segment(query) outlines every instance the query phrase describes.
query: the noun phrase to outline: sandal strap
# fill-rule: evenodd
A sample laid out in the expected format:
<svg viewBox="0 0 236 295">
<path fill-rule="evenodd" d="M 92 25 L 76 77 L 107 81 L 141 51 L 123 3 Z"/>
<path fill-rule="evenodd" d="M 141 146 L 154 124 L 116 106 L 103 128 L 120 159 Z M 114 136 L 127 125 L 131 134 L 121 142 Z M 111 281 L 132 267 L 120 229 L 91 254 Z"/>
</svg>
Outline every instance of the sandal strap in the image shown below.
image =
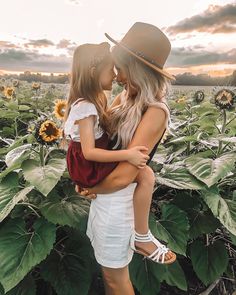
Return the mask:
<svg viewBox="0 0 236 295">
<path fill-rule="evenodd" d="M 135 231 L 134 231 L 132 236 L 131 239 L 131 247 L 134 251 L 136 250 L 135 246 L 135 242 L 153 242 L 157 247 L 157 249 L 155 250 L 149 255 L 146 257 L 156 262 L 159 262 L 161 256 L 161 263 L 164 263 L 165 257 L 169 250 L 170 249 L 156 239 L 153 235 L 149 229 L 148 232 L 145 234 L 140 234 Z"/>
<path fill-rule="evenodd" d="M 152 235 L 150 231 L 150 230 L 145 234 L 140 234 L 135 231 L 134 234 L 135 232 L 135 241 L 140 242 L 147 242 L 152 241 Z"/>
<path fill-rule="evenodd" d="M 160 246 L 152 253 L 147 257 L 154 261 L 159 261 L 160 257 L 161 256 L 162 256 L 161 261 L 163 264 L 165 259 L 165 254 L 167 254 L 169 250 L 165 245 L 162 245 Z"/>
</svg>

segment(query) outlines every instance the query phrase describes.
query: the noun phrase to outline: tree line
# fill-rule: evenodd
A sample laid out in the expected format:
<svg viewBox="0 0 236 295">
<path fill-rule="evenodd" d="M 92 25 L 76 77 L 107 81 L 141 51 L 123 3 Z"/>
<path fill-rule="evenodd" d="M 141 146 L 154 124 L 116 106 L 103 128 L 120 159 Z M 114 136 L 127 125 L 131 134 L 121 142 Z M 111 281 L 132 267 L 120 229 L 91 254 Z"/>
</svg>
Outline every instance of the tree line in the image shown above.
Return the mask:
<svg viewBox="0 0 236 295">
<path fill-rule="evenodd" d="M 172 83 L 175 85 L 186 85 L 213 86 L 217 85 L 219 86 L 223 85 L 232 86 L 236 86 L 236 69 L 231 75 L 222 77 L 213 77 L 206 74 L 193 75 L 192 73 L 188 72 L 181 74 L 176 75 L 176 80 Z M 41 73 L 32 73 L 29 71 L 25 71 L 24 73 L 16 74 L 6 74 L 1 76 L 2 78 L 11 79 L 16 79 L 24 81 L 33 82 L 54 83 L 65 84 L 69 83 L 69 75 L 68 73 L 56 75 L 52 73 L 49 75 L 44 75 Z"/>
</svg>

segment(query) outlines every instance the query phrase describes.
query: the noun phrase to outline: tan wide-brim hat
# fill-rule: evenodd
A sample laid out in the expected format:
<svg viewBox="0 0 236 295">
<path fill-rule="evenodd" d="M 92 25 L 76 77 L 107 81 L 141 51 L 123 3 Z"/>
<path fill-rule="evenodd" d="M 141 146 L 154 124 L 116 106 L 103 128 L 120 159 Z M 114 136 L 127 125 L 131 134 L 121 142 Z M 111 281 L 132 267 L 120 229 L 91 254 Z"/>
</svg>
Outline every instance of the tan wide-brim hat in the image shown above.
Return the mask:
<svg viewBox="0 0 236 295">
<path fill-rule="evenodd" d="M 105 36 L 111 41 L 122 48 L 135 57 L 166 77 L 172 80 L 175 80 L 175 77 L 163 69 L 165 63 L 169 55 L 171 49 L 171 45 L 169 40 L 165 34 L 161 30 L 155 26 L 150 24 L 140 22 L 136 22 L 129 30 L 120 42 L 115 40 L 106 33 L 105 32 Z"/>
</svg>

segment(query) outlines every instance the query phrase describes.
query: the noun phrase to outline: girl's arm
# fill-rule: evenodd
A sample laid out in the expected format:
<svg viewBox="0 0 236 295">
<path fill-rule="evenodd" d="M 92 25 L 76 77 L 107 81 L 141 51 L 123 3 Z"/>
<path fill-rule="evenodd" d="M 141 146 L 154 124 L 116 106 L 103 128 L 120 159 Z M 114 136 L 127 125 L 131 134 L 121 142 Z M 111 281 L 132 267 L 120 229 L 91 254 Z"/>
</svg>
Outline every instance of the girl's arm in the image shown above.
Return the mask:
<svg viewBox="0 0 236 295">
<path fill-rule="evenodd" d="M 102 162 L 112 162 L 129 161 L 138 166 L 142 166 L 141 163 L 146 163 L 149 157 L 145 154 L 140 151 L 147 152 L 147 148 L 143 146 L 140 146 L 127 150 L 111 151 L 103 149 L 97 148 L 95 147 L 94 128 L 94 124 L 95 116 L 90 116 L 83 119 L 74 122 L 79 125 L 80 134 L 80 138 L 82 149 L 83 154 L 86 159 L 91 161 Z"/>
<path fill-rule="evenodd" d="M 129 148 L 139 145 L 145 145 L 148 149 L 147 153 L 149 154 L 152 150 L 155 145 L 161 137 L 166 127 L 167 116 L 164 110 L 154 107 L 149 107 L 143 116 L 142 119 L 137 128 L 133 138 L 128 147 Z M 107 194 L 121 189 L 125 187 L 134 181 L 139 171 L 136 167 L 132 165 L 127 162 L 122 162 L 101 182 L 97 185 L 92 188 L 86 188 L 89 194 Z"/>
</svg>

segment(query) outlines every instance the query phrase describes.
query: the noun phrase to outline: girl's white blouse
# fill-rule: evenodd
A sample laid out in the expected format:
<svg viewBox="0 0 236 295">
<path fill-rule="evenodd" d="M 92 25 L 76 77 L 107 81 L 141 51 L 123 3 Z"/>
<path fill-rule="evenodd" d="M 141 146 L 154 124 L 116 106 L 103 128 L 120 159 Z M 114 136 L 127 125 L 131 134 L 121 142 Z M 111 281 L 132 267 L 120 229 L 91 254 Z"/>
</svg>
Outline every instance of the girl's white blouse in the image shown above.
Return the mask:
<svg viewBox="0 0 236 295">
<path fill-rule="evenodd" d="M 80 137 L 79 126 L 78 124 L 74 124 L 76 120 L 78 120 L 83 119 L 92 115 L 96 116 L 96 118 L 94 126 L 94 135 L 95 139 L 97 139 L 101 137 L 104 132 L 102 128 L 99 125 L 99 118 L 98 113 L 94 104 L 90 102 L 84 100 L 78 102 L 78 100 L 71 105 L 71 107 L 68 118 L 67 119 L 64 126 L 64 132 L 66 136 L 66 138 L 72 139 L 74 141 L 80 142 Z"/>
</svg>

